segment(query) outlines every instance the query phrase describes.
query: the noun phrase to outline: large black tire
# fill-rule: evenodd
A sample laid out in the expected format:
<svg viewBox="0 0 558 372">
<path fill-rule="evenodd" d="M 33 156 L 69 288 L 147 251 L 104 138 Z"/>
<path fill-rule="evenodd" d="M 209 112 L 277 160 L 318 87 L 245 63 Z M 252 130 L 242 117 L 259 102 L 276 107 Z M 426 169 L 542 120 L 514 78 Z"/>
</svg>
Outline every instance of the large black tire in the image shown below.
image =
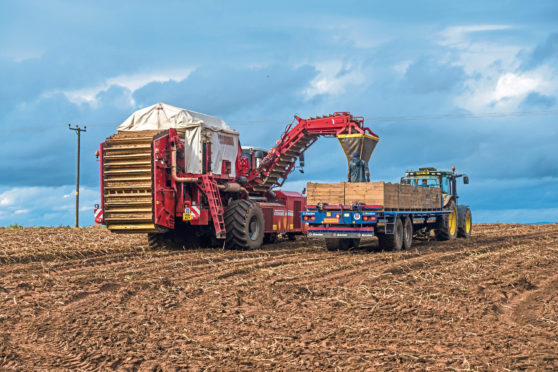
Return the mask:
<svg viewBox="0 0 558 372">
<path fill-rule="evenodd" d="M 445 209 L 452 212 L 438 217 L 437 221 L 436 232 L 436 238 L 439 240 L 452 240 L 457 237 L 458 225 L 458 212 L 456 204 L 454 200 L 451 200 L 448 204 Z"/>
<path fill-rule="evenodd" d="M 241 199 L 233 201 L 227 206 L 224 217 L 226 232 L 226 246 L 230 249 L 256 249 L 261 247 L 263 243 L 264 233 L 264 218 L 261 209 L 257 203 L 253 201 Z"/>
<path fill-rule="evenodd" d="M 394 229 L 395 229 L 393 234 L 384 234 L 382 233 L 378 234 L 379 243 L 379 247 L 383 250 L 388 251 L 399 251 L 403 248 L 404 233 L 403 224 L 400 218 L 397 218 L 395 224 Z"/>
<path fill-rule="evenodd" d="M 458 228 L 458 237 L 467 238 L 471 237 L 472 225 L 472 214 L 469 207 L 460 205 L 458 209 L 459 209 Z"/>
<path fill-rule="evenodd" d="M 353 239 L 341 238 L 326 238 L 325 241 L 326 247 L 328 251 L 339 251 L 337 250 L 345 251 L 352 247 L 353 241 Z"/>
<path fill-rule="evenodd" d="M 403 249 L 408 250 L 411 248 L 413 239 L 413 226 L 412 219 L 409 215 L 408 217 L 404 218 L 403 227 Z"/>
<path fill-rule="evenodd" d="M 182 243 L 178 240 L 174 231 L 170 231 L 165 233 L 148 233 L 148 242 L 151 249 L 156 250 L 173 250 L 182 249 L 183 247 Z"/>
</svg>

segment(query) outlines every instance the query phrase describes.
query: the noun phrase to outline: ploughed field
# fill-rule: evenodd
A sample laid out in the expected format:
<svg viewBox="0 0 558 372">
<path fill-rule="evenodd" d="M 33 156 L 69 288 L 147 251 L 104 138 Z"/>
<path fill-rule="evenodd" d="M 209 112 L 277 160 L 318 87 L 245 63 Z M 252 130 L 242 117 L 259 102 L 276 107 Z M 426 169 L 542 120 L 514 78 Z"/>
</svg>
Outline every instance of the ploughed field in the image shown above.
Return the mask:
<svg viewBox="0 0 558 372">
<path fill-rule="evenodd" d="M 458 370 L 511 369 L 558 369 L 558 225 L 474 225 L 472 238 L 446 242 L 415 240 L 412 251 L 378 252 L 375 239 L 364 243 L 361 249 L 350 252 L 327 252 L 319 240 L 282 241 L 255 251 L 194 250 L 190 251 L 150 251 L 144 235 L 115 235 L 101 228 L 50 228 L 0 229 L 0 369 L 28 370 L 47 369 L 108 369 L 171 370 L 180 368 L 224 370 L 231 369 L 411 369 Z"/>
</svg>

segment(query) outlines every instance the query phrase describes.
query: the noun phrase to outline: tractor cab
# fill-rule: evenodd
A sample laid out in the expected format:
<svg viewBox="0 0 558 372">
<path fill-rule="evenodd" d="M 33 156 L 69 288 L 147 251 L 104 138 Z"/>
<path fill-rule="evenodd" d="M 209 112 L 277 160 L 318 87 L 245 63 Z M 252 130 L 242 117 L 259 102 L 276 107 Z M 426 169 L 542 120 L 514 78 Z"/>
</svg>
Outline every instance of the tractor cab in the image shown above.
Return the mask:
<svg viewBox="0 0 558 372">
<path fill-rule="evenodd" d="M 462 176 L 464 184 L 468 184 L 469 180 L 468 176 L 464 174 L 456 174 L 455 167 L 452 167 L 452 171 L 444 171 L 431 167 L 426 168 L 421 168 L 417 171 L 406 171 L 405 176 L 401 178 L 401 183 L 403 184 L 426 187 L 442 188 L 441 189 L 444 196 L 451 195 L 457 198 L 456 179 Z"/>
</svg>

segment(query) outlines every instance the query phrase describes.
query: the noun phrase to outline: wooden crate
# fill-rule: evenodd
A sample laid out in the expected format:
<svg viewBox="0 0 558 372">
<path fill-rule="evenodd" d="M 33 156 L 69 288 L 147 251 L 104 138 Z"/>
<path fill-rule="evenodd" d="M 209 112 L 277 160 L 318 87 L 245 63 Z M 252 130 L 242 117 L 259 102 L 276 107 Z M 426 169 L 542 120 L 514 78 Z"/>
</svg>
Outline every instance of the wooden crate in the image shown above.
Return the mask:
<svg viewBox="0 0 558 372">
<path fill-rule="evenodd" d="M 441 200 L 441 193 L 440 189 L 408 185 L 402 185 L 395 183 L 376 182 L 364 183 L 355 183 L 343 182 L 341 183 L 308 183 L 307 188 L 308 192 L 307 201 L 308 204 L 316 204 L 320 202 L 332 205 L 351 205 L 356 203 L 360 203 L 368 205 L 380 205 L 389 210 L 415 210 L 436 209 L 440 208 Z"/>
<path fill-rule="evenodd" d="M 344 204 L 344 183 L 313 183 L 309 182 L 307 185 L 307 205 L 316 204 L 320 202 L 329 204 L 334 205 Z"/>
<path fill-rule="evenodd" d="M 398 209 L 399 189 L 400 185 L 396 184 L 381 182 L 359 183 L 351 183 L 345 182 L 345 205 L 351 205 L 357 203 L 361 203 L 369 205 L 380 205 L 388 209 Z"/>
<path fill-rule="evenodd" d="M 422 206 L 423 209 L 437 209 L 441 208 L 441 190 L 438 188 L 423 188 L 425 195 Z"/>
<path fill-rule="evenodd" d="M 361 203 L 371 205 L 383 205 L 384 199 L 384 186 L 383 182 L 363 183 L 354 183 L 344 182 L 345 190 L 345 205 L 351 205 L 357 203 Z"/>
</svg>

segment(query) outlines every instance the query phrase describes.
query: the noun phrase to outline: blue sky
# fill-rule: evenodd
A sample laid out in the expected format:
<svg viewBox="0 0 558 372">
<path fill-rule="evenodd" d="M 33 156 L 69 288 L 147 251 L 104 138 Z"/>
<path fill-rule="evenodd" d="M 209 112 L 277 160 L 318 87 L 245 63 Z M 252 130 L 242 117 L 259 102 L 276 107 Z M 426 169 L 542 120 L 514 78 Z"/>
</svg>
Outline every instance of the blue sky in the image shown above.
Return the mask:
<svg viewBox="0 0 558 372">
<path fill-rule="evenodd" d="M 64 225 L 73 223 L 76 135 L 67 129 L 67 123 L 88 125 L 82 139 L 81 223 L 91 225 L 93 204 L 99 200 L 99 170 L 93 154 L 101 142 L 136 109 L 161 102 L 221 117 L 241 133 L 241 144 L 270 147 L 295 114 L 305 117 L 345 111 L 364 116 L 368 125 L 382 137 L 370 163 L 373 180 L 397 181 L 405 170 L 429 165 L 447 169 L 453 165 L 470 176 L 471 185 L 460 185 L 461 202 L 471 205 L 476 222 L 523 222 L 558 221 L 558 3 L 554 1 L 432 1 L 414 2 L 330 1 L 280 2 L 170 1 L 162 2 L 122 1 L 0 1 L 0 225 Z M 300 191 L 306 181 L 338 181 L 346 176 L 344 156 L 334 139 L 322 139 L 306 153 L 306 174 L 293 173 L 285 187 Z"/>
</svg>

